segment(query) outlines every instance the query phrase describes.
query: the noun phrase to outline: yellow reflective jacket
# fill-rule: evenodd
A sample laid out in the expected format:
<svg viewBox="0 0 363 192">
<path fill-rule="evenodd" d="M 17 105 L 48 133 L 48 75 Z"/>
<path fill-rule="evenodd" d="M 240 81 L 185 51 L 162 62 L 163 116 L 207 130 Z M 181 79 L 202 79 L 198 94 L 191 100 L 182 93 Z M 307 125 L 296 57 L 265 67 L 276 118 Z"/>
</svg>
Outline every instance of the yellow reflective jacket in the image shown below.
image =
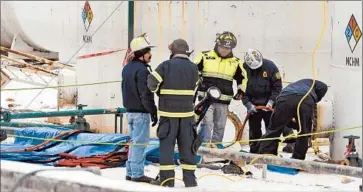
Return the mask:
<svg viewBox="0 0 363 192">
<path fill-rule="evenodd" d="M 218 103 L 229 104 L 233 97 L 233 80 L 236 80 L 238 89 L 242 90 L 243 94 L 246 90 L 248 80 L 246 71 L 243 67 L 241 60 L 231 54 L 230 56 L 225 58 L 221 58 L 214 50 L 210 50 L 202 52 L 194 62 L 196 63 L 201 74 L 203 78 L 202 86 L 198 86 L 198 94 L 199 98 L 204 96 L 209 87 L 214 86 L 218 87 L 222 91 L 222 95 Z"/>
</svg>

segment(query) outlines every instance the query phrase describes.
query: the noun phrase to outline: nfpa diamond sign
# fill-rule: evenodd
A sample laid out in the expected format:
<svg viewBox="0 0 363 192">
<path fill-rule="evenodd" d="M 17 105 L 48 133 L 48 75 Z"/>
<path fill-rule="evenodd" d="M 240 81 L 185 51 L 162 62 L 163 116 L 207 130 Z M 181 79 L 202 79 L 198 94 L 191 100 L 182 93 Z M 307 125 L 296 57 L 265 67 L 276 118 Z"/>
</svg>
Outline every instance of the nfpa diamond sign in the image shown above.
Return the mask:
<svg viewBox="0 0 363 192">
<path fill-rule="evenodd" d="M 348 24 L 345 31 L 345 35 L 349 46 L 352 53 L 353 53 L 362 35 L 362 32 L 353 14 L 352 14 Z"/>
<path fill-rule="evenodd" d="M 84 7 L 82 13 L 82 17 L 84 24 L 84 26 L 87 33 L 90 26 L 93 19 L 93 14 L 92 10 L 88 1 L 86 1 L 84 5 Z"/>
</svg>

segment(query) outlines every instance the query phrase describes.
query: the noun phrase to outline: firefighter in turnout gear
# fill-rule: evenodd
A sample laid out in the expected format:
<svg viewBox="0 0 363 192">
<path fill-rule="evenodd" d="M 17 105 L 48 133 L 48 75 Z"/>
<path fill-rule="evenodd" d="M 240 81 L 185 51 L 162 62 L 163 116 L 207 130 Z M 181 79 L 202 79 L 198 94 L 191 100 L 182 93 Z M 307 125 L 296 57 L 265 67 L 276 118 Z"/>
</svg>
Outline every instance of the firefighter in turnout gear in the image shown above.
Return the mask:
<svg viewBox="0 0 363 192">
<path fill-rule="evenodd" d="M 265 106 L 271 110 L 276 100 L 277 95 L 281 92 L 282 88 L 282 82 L 279 71 L 276 65 L 270 60 L 263 58 L 262 54 L 258 50 L 254 49 L 247 49 L 249 50 L 245 53 L 243 66 L 247 73 L 248 83 L 247 87 L 246 92 L 243 96 L 242 101 L 246 107 L 247 111 L 250 115 L 249 120 L 249 140 L 258 139 L 262 138 L 261 121 L 263 120 L 267 129 L 269 122 L 272 111 L 267 109 L 261 110 L 256 110 L 255 106 Z M 257 153 L 258 149 L 257 142 L 249 142 L 250 149 L 250 153 Z M 291 129 L 286 129 L 283 135 L 287 135 L 293 133 Z"/>
<path fill-rule="evenodd" d="M 198 86 L 198 90 L 197 92 L 199 100 L 205 96 L 207 90 L 212 86 L 219 88 L 222 94 L 219 100 L 212 104 L 209 108 L 201 124 L 201 133 L 204 142 L 222 142 L 224 135 L 224 131 L 228 114 L 228 106 L 232 99 L 240 100 L 245 91 L 247 83 L 246 71 L 242 68 L 242 63 L 238 58 L 233 55 L 232 50 L 237 44 L 237 40 L 234 34 L 230 32 L 224 32 L 221 34 L 217 34 L 216 43 L 214 49 L 212 50 L 202 52 L 195 61 L 201 74 L 202 78 L 202 83 Z M 234 96 L 233 89 L 233 80 L 236 80 L 238 92 Z"/>
<path fill-rule="evenodd" d="M 162 62 L 148 77 L 148 88 L 159 96 L 159 108 L 158 115 L 160 116 L 159 125 L 157 132 L 157 136 L 160 141 L 160 169 L 159 178 L 153 181 L 152 184 L 159 185 L 167 179 L 175 177 L 174 166 L 174 148 L 177 141 L 183 175 L 183 179 L 186 187 L 192 187 L 197 186 L 196 178 L 194 173 L 196 168 L 196 154 L 193 154 L 192 149 L 193 142 L 196 138 L 196 132 L 194 128 L 195 119 L 194 118 L 194 91 L 199 78 L 198 69 L 196 65 L 188 59 L 190 55 L 188 43 L 182 39 L 178 39 L 168 46 L 171 53 L 170 60 Z M 169 180 L 164 185 L 174 188 L 174 180 Z"/>
</svg>

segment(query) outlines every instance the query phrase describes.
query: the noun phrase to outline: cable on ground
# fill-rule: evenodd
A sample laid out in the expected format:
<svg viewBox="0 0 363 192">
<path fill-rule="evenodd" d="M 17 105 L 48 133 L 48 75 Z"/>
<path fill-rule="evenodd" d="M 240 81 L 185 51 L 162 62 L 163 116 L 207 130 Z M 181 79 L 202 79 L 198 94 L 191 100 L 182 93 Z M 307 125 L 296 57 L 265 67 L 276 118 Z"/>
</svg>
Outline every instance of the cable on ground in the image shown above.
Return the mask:
<svg viewBox="0 0 363 192">
<path fill-rule="evenodd" d="M 62 142 L 76 143 L 85 144 L 109 145 L 118 145 L 139 146 L 158 146 L 159 144 L 140 143 L 136 143 L 118 142 L 94 142 L 82 140 L 64 140 L 60 139 L 44 138 L 27 136 L 11 134 L 8 134 L 9 137 L 14 137 L 30 139 L 47 141 Z M 301 137 L 314 135 L 318 135 L 322 134 L 339 132 L 361 128 L 363 127 L 361 126 L 354 126 L 356 127 L 351 127 L 332 130 L 303 134 L 297 135 L 296 138 Z M 228 142 L 213 142 L 211 143 L 217 145 L 217 144 L 238 143 L 245 143 L 262 141 L 273 140 L 279 140 L 282 138 L 278 137 L 274 137 L 276 138 L 265 138 L 249 140 L 243 140 Z M 208 142 L 206 142 L 202 144 L 211 144 Z"/>
</svg>

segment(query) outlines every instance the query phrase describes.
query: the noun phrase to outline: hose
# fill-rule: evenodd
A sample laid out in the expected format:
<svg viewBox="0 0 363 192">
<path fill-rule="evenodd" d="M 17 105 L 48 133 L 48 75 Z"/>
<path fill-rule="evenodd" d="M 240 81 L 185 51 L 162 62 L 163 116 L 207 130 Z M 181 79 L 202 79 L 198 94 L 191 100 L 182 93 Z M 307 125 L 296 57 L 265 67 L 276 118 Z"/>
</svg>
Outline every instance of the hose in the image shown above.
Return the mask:
<svg viewBox="0 0 363 192">
<path fill-rule="evenodd" d="M 244 129 L 250 116 L 250 115 L 248 112 L 244 119 L 243 123 L 241 124 L 238 118 L 231 112 L 229 112 L 228 117 L 232 122 L 234 125 L 236 129 L 236 133 L 234 141 L 236 142 L 231 142 L 231 143 L 223 147 L 226 148 L 230 147 L 233 145 L 237 142 L 239 142 L 241 139 L 242 138 Z M 272 112 L 275 110 L 272 108 L 268 108 L 265 106 L 256 106 L 256 110 L 260 110 L 267 109 Z"/>
<path fill-rule="evenodd" d="M 285 137 L 284 137 L 282 141 L 290 137 L 295 136 L 295 137 L 299 134 L 300 134 L 302 130 L 301 127 L 300 108 L 301 104 L 306 97 L 310 94 L 312 90 L 315 86 L 316 79 L 315 68 L 315 53 L 321 42 L 324 34 L 327 21 L 326 16 L 326 3 L 324 0 L 323 5 L 323 16 L 324 16 L 323 20 L 323 24 L 318 41 L 315 46 L 313 50 L 312 57 L 312 71 L 313 81 L 311 86 L 307 93 L 304 95 L 298 104 L 297 109 L 297 116 L 298 128 L 298 132 L 296 133 L 291 134 Z"/>
</svg>

